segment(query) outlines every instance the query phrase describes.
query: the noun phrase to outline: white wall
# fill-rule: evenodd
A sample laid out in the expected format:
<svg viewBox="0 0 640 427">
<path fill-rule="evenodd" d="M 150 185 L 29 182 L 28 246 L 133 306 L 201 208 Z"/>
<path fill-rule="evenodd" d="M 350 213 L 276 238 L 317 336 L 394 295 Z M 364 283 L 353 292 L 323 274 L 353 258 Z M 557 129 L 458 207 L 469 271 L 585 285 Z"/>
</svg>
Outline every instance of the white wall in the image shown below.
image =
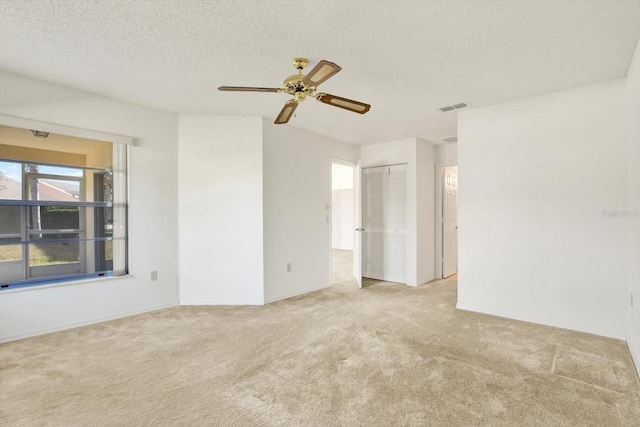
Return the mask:
<svg viewBox="0 0 640 427">
<path fill-rule="evenodd" d="M 359 157 L 359 147 L 287 125 L 275 125 L 265 119 L 263 123 L 264 217 L 264 243 L 265 303 L 330 286 L 330 247 L 331 158 L 356 162 Z M 292 265 L 291 271 L 287 272 L 287 263 Z"/>
<path fill-rule="evenodd" d="M 332 190 L 331 214 L 332 222 L 332 248 L 342 250 L 353 250 L 354 238 L 354 220 L 353 216 L 354 206 L 354 192 L 353 188 L 345 188 L 341 189 L 336 189 Z"/>
<path fill-rule="evenodd" d="M 361 164 L 363 168 L 407 163 L 407 284 L 413 286 L 419 285 L 433 279 L 435 265 L 434 254 L 435 240 L 434 233 L 435 229 L 434 214 L 434 168 L 435 152 L 433 146 L 426 142 L 413 138 L 365 146 L 361 147 Z"/>
<path fill-rule="evenodd" d="M 631 213 L 627 220 L 628 224 L 628 277 L 629 291 L 633 293 L 634 305 L 630 308 L 627 322 L 628 326 L 627 335 L 627 341 L 639 373 L 640 371 L 640 217 L 638 213 L 640 209 L 640 41 L 636 49 L 627 77 L 627 114 L 628 136 L 627 154 L 628 168 L 628 203 L 627 208 Z"/>
<path fill-rule="evenodd" d="M 628 300 L 627 283 L 627 220 L 603 217 L 603 210 L 625 209 L 627 204 L 627 155 L 624 107 L 625 97 L 625 79 L 620 79 L 463 112 L 458 114 L 459 216 L 459 258 L 458 307 L 465 309 L 620 338 L 625 338 Z"/>
<path fill-rule="evenodd" d="M 433 146 L 427 142 L 418 139 L 416 142 L 416 160 L 417 164 L 416 173 L 417 184 L 416 189 L 417 216 L 416 220 L 417 224 L 417 247 L 416 251 L 417 263 L 416 284 L 423 284 L 435 278 L 435 150 Z"/>
<path fill-rule="evenodd" d="M 180 259 L 180 304 L 191 305 L 221 304 L 226 305 L 263 304 L 263 242 L 262 133 L 262 119 L 258 117 L 239 117 L 180 115 L 179 120 L 179 237 Z"/>
<path fill-rule="evenodd" d="M 178 243 L 177 176 L 177 116 L 172 114 L 0 71 L 0 113 L 14 116 L 103 132 L 131 136 L 138 139 L 138 145 L 129 150 L 129 264 L 130 275 L 125 277 L 45 287 L 36 287 L 0 292 L 0 341 L 8 341 L 178 304 L 177 247 Z M 151 283 L 149 274 L 153 270 L 158 271 L 158 280 Z"/>
<path fill-rule="evenodd" d="M 414 153 L 415 138 L 407 139 L 363 146 L 361 148 L 361 167 L 363 168 L 406 163 L 407 165 L 412 159 L 412 154 Z"/>
<path fill-rule="evenodd" d="M 449 144 L 440 145 L 435 147 L 435 163 L 457 164 L 457 143 L 447 143 Z"/>
</svg>

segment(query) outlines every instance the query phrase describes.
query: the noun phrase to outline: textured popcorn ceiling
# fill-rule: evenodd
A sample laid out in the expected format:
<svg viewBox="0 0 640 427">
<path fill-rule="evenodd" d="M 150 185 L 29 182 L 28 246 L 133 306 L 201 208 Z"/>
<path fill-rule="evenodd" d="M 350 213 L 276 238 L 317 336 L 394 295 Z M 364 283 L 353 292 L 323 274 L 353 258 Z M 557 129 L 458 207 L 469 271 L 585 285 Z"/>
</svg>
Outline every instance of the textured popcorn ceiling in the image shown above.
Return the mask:
<svg viewBox="0 0 640 427">
<path fill-rule="evenodd" d="M 370 103 L 371 111 L 363 116 L 321 104 L 311 98 L 301 105 L 289 124 L 352 143 L 367 144 L 415 136 L 440 144 L 440 138 L 456 134 L 456 112 L 440 113 L 438 107 L 466 101 L 477 107 L 598 82 L 625 76 L 636 44 L 640 36 L 640 0 L 597 1 L 394 1 L 360 2 L 297 1 L 293 2 L 245 1 L 35 1 L 0 1 L 0 69 L 25 75 L 172 112 L 223 115 L 254 115 L 274 119 L 288 98 L 285 94 L 261 93 L 223 93 L 216 90 L 219 85 L 280 86 L 283 79 L 294 72 L 289 60 L 299 56 L 309 58 L 311 67 L 322 58 L 342 65 L 342 71 L 321 86 L 322 91 Z"/>
</svg>

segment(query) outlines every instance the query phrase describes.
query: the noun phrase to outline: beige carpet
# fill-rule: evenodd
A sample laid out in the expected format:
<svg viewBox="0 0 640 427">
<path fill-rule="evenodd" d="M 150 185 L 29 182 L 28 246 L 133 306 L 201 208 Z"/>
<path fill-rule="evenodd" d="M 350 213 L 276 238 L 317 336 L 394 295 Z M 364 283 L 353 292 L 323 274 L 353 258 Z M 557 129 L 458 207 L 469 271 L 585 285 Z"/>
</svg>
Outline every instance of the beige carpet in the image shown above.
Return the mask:
<svg viewBox="0 0 640 427">
<path fill-rule="evenodd" d="M 347 286 L 351 284 L 356 287 L 358 286 L 353 277 L 353 265 L 352 261 L 353 257 L 353 251 L 347 250 L 342 250 L 332 249 L 332 284 L 338 284 L 342 282 Z"/>
<path fill-rule="evenodd" d="M 426 426 L 491 425 L 514 426 L 640 426 L 640 387 L 626 347 L 621 341 L 456 310 L 456 281 L 439 281 L 417 288 L 387 283 L 371 282 L 361 291 L 346 277 L 330 289 L 260 307 L 179 307 L 12 343 L 0 346 L 0 425 L 5 426 L 370 426 Z"/>
</svg>

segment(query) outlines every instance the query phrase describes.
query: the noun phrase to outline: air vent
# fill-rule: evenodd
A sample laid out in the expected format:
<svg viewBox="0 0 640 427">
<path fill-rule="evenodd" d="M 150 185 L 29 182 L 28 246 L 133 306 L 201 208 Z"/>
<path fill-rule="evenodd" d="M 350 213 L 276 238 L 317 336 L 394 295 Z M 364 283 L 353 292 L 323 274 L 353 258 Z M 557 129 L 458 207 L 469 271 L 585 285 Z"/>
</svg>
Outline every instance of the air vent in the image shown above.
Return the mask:
<svg viewBox="0 0 640 427">
<path fill-rule="evenodd" d="M 448 143 L 457 143 L 458 139 L 457 135 L 455 136 L 453 136 L 442 138 L 442 140 Z"/>
<path fill-rule="evenodd" d="M 438 109 L 442 112 L 446 112 L 459 109 L 465 108 L 469 106 L 469 103 L 465 102 L 461 102 L 463 103 L 459 103 L 443 107 L 442 107 Z"/>
</svg>

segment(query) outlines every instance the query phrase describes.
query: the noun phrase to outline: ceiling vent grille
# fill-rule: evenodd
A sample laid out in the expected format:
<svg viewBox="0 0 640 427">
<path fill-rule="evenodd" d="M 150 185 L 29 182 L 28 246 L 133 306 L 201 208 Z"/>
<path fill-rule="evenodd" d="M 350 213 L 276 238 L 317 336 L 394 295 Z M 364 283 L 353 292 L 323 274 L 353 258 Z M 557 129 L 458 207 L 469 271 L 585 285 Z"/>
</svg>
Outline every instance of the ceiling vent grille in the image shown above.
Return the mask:
<svg viewBox="0 0 640 427">
<path fill-rule="evenodd" d="M 458 139 L 457 134 L 456 136 L 452 136 L 443 138 L 441 139 L 447 143 L 457 143 Z"/>
<path fill-rule="evenodd" d="M 469 103 L 465 102 L 461 102 L 463 103 L 459 103 L 439 108 L 440 112 L 446 112 L 455 110 L 465 108 L 469 106 Z"/>
</svg>

